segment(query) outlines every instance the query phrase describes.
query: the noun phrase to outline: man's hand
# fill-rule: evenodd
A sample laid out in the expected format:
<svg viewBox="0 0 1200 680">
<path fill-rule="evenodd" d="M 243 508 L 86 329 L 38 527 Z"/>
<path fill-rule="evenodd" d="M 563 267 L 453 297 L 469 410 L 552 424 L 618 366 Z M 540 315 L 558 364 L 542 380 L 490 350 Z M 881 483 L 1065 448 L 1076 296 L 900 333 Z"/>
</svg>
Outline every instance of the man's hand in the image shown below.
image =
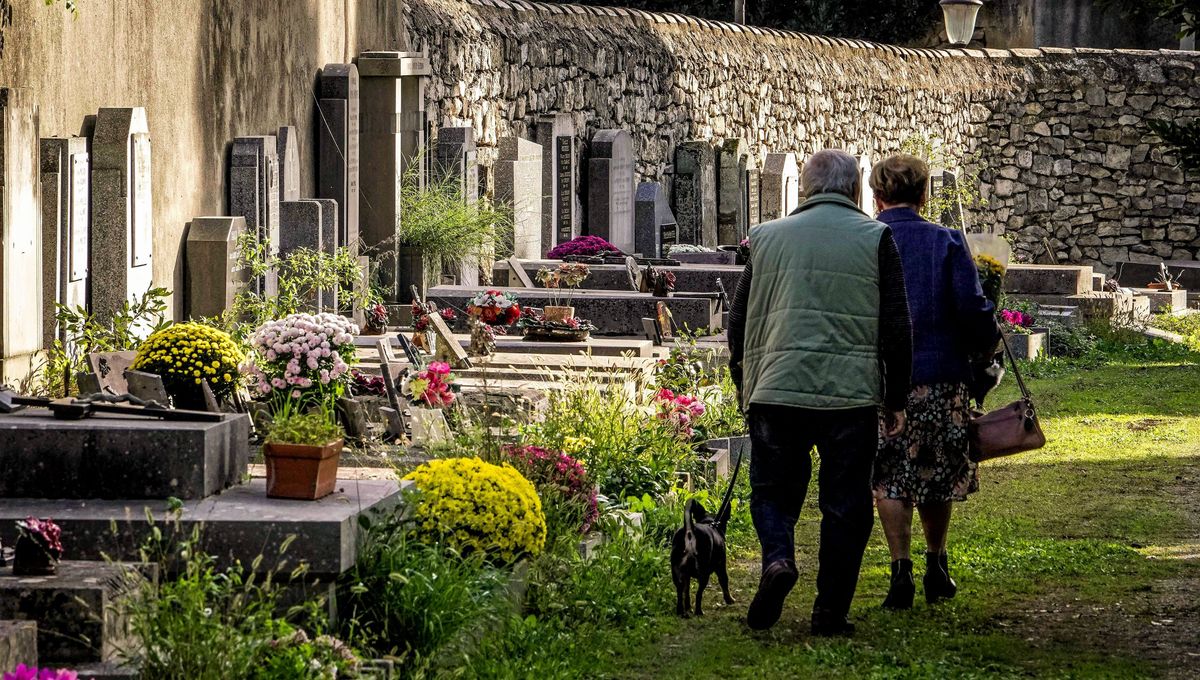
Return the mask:
<svg viewBox="0 0 1200 680">
<path fill-rule="evenodd" d="M 906 412 L 902 410 L 900 411 L 888 412 L 885 416 L 885 434 L 886 438 L 891 439 L 899 436 L 904 432 L 906 425 Z"/>
</svg>

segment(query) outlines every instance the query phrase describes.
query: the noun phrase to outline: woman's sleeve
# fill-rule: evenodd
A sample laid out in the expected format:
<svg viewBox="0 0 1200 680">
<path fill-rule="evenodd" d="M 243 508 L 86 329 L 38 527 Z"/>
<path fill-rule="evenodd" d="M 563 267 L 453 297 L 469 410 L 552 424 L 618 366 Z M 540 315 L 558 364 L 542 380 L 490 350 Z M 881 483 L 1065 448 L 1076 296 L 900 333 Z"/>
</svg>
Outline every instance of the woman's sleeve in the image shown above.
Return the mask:
<svg viewBox="0 0 1200 680">
<path fill-rule="evenodd" d="M 983 354 L 994 350 L 1000 338 L 999 328 L 995 318 L 996 312 L 995 306 L 984 294 L 979 280 L 978 271 L 966 245 L 964 237 L 960 232 L 951 231 L 948 256 L 948 270 L 951 276 L 950 284 L 956 315 L 961 322 L 959 326 L 962 346 L 969 354 Z"/>
</svg>

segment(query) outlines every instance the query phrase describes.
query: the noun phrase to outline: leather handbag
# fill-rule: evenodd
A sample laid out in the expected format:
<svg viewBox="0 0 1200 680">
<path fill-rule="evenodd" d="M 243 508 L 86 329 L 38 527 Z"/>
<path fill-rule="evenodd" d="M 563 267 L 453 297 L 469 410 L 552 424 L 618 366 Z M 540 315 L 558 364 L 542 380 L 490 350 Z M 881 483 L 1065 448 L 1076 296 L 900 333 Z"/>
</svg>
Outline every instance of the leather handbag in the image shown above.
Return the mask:
<svg viewBox="0 0 1200 680">
<path fill-rule="evenodd" d="M 1046 440 L 1039 423 L 1037 411 L 1006 338 L 1002 336 L 1003 344 L 1021 393 L 1021 398 L 1001 408 L 985 413 L 973 413 L 969 425 L 970 448 L 969 455 L 973 461 L 979 462 L 1039 449 L 1045 446 Z"/>
</svg>

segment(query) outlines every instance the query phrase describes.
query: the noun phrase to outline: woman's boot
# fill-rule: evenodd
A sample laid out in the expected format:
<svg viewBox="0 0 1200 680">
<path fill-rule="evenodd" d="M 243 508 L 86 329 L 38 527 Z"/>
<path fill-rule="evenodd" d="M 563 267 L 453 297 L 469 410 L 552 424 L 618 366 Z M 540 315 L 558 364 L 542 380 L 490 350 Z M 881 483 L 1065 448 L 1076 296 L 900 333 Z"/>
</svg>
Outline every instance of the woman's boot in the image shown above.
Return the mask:
<svg viewBox="0 0 1200 680">
<path fill-rule="evenodd" d="M 946 553 L 926 553 L 926 572 L 923 580 L 926 602 L 932 604 L 944 599 L 950 599 L 954 597 L 957 591 L 957 585 L 948 572 L 948 561 Z"/>
<path fill-rule="evenodd" d="M 913 574 L 913 562 L 908 559 L 901 559 L 891 562 L 891 579 L 889 591 L 882 606 L 887 609 L 898 610 L 912 609 L 915 592 L 915 582 Z"/>
</svg>

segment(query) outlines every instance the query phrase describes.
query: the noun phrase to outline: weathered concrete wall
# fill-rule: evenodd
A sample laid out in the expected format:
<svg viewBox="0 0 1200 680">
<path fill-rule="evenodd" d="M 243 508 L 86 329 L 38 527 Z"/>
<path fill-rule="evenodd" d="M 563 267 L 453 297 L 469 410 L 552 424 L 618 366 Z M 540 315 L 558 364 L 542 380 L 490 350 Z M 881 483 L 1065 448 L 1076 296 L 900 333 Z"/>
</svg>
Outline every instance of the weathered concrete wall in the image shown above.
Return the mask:
<svg viewBox="0 0 1200 680">
<path fill-rule="evenodd" d="M 86 118 L 103 106 L 145 106 L 148 113 L 153 152 L 154 244 L 155 284 L 182 291 L 182 242 L 185 225 L 194 216 L 226 213 L 227 145 L 236 135 L 273 134 L 279 125 L 297 124 L 303 143 L 302 185 L 314 188 L 313 93 L 317 73 L 325 63 L 349 61 L 363 49 L 404 49 L 399 18 L 404 8 L 404 0 L 291 0 L 284 2 L 229 0 L 85 0 L 74 18 L 59 5 L 47 7 L 41 0 L 8 2 L 12 22 L 2 27 L 3 47 L 0 56 L 0 85 L 27 88 L 41 110 L 41 137 L 79 134 Z"/>
<path fill-rule="evenodd" d="M 944 138 L 950 147 L 978 157 L 984 194 L 992 203 L 972 216 L 981 228 L 1007 228 L 1016 234 L 1019 257 L 1032 258 L 1047 237 L 1060 257 L 1107 267 L 1128 256 L 1195 256 L 1200 245 L 1195 233 L 1200 210 L 1197 176 L 1184 176 L 1145 125 L 1147 120 L 1200 116 L 1200 55 L 1194 53 L 1081 50 L 950 51 L 912 50 L 759 29 L 646 12 L 486 0 L 414 0 L 405 19 L 411 42 L 428 48 L 435 75 L 428 89 L 430 118 L 437 124 L 472 124 L 486 160 L 500 135 L 525 135 L 536 115 L 556 111 L 571 113 L 588 138 L 596 129 L 618 127 L 632 132 L 641 179 L 658 180 L 669 172 L 674 146 L 687 139 L 745 138 L 758 156 L 768 151 L 795 151 L 802 157 L 823 147 L 839 147 L 877 159 L 894 152 L 911 134 Z"/>
</svg>

